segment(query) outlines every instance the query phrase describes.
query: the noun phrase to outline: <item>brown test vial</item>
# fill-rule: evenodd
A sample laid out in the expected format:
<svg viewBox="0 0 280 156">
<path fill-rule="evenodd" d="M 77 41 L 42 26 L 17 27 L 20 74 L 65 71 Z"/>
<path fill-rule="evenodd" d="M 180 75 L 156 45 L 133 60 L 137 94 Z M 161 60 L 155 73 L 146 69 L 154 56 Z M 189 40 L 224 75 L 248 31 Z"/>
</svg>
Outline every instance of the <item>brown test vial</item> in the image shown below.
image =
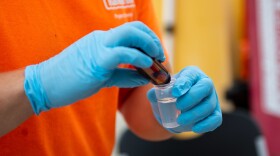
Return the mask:
<svg viewBox="0 0 280 156">
<path fill-rule="evenodd" d="M 153 58 L 153 63 L 151 67 L 149 68 L 136 68 L 140 74 L 144 75 L 146 78 L 150 79 L 153 84 L 156 85 L 160 85 L 167 84 L 171 81 L 171 77 L 169 73 L 165 67 L 158 61 L 154 59 Z"/>
</svg>

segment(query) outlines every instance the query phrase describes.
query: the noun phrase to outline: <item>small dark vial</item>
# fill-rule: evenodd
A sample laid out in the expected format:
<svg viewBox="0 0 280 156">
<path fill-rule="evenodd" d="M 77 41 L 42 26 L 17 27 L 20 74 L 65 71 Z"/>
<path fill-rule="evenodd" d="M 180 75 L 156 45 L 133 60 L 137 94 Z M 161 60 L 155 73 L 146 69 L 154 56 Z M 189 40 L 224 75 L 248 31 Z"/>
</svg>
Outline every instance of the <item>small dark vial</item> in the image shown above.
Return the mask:
<svg viewBox="0 0 280 156">
<path fill-rule="evenodd" d="M 159 85 L 168 84 L 170 82 L 171 78 L 170 74 L 169 73 L 165 67 L 158 61 L 154 59 L 153 58 L 153 63 L 151 67 L 149 68 L 136 68 L 138 71 L 140 73 L 146 77 L 146 78 L 150 79 L 153 84 L 155 85 Z"/>
</svg>

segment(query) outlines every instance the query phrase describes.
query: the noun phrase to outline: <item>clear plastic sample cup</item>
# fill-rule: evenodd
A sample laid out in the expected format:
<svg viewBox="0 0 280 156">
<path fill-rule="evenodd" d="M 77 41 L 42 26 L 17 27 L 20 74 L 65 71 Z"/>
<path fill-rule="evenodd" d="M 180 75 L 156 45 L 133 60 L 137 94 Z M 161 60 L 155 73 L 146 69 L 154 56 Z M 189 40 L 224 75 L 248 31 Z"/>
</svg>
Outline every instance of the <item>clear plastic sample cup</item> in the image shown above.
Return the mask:
<svg viewBox="0 0 280 156">
<path fill-rule="evenodd" d="M 174 128 L 178 126 L 180 125 L 177 122 L 177 118 L 181 112 L 176 108 L 176 98 L 172 97 L 172 92 L 171 94 L 172 88 L 176 79 L 174 78 L 172 78 L 170 82 L 170 83 L 162 85 L 156 85 L 154 86 L 157 99 L 160 116 L 162 123 L 165 128 Z"/>
</svg>

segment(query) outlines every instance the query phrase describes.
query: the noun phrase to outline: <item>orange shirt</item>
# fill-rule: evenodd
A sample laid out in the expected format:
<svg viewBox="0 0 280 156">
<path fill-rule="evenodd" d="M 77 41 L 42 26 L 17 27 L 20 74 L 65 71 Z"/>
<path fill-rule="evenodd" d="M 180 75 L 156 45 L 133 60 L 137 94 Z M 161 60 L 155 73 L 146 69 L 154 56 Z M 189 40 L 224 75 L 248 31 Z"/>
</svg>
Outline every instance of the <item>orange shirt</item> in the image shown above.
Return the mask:
<svg viewBox="0 0 280 156">
<path fill-rule="evenodd" d="M 27 66 L 27 65 L 39 63 L 57 54 L 72 43 L 94 30 L 107 30 L 129 21 L 139 20 L 144 22 L 158 34 L 152 6 L 150 0 L 124 0 L 125 4 L 116 4 L 114 0 L 12 0 L 0 0 L 0 72 L 9 71 Z M 119 88 L 104 88 L 103 90 L 92 96 L 75 104 L 61 108 L 53 109 L 42 113 L 38 116 L 33 116 L 14 130 L 0 138 L 0 156 L 7 155 L 11 156 L 18 155 L 91 155 L 103 156 L 110 155 L 114 144 L 115 124 L 115 114 L 117 110 L 119 94 Z"/>
</svg>

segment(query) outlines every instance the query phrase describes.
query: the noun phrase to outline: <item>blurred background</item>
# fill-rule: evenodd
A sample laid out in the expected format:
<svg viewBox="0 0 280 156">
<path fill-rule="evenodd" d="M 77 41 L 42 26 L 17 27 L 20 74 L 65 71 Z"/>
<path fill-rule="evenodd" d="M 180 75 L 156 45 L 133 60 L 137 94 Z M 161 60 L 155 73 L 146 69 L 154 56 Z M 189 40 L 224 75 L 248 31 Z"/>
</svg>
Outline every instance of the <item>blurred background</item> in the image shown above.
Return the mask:
<svg viewBox="0 0 280 156">
<path fill-rule="evenodd" d="M 164 44 L 168 52 L 174 73 L 176 73 L 186 66 L 195 65 L 202 69 L 208 76 L 212 78 L 216 88 L 224 115 L 223 125 L 215 131 L 205 134 L 186 133 L 180 134 L 169 140 L 161 142 L 148 142 L 140 139 L 135 136 L 128 130 L 121 116 L 117 114 L 117 141 L 113 155 L 131 156 L 138 155 L 146 156 L 153 155 L 193 155 L 197 156 L 204 155 L 232 155 L 239 156 L 262 155 L 280 156 L 280 75 L 278 65 L 280 62 L 280 18 L 280 0 L 167 0 L 153 0 L 154 6 L 163 35 Z"/>
</svg>

